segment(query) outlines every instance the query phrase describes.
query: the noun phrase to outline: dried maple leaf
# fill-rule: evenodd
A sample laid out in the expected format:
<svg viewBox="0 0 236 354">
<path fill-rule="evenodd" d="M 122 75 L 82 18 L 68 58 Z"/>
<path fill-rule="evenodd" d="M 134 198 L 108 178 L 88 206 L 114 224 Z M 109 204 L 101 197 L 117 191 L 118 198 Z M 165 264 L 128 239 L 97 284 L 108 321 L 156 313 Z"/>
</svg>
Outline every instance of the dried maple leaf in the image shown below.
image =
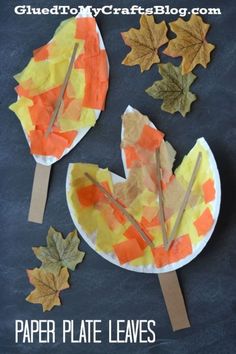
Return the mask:
<svg viewBox="0 0 236 354">
<path fill-rule="evenodd" d="M 69 288 L 68 277 L 69 279 L 69 273 L 67 268 L 62 268 L 58 275 L 51 273 L 47 272 L 43 269 L 36 268 L 32 270 L 27 270 L 28 277 L 31 284 L 35 286 L 35 288 L 29 295 L 26 299 L 29 302 L 36 304 L 42 304 L 43 308 L 43 311 L 49 311 L 55 306 L 60 306 L 61 302 L 59 297 L 60 291 Z"/>
<path fill-rule="evenodd" d="M 181 66 L 177 67 L 170 63 L 165 64 L 158 64 L 159 71 L 163 79 L 159 81 L 155 81 L 153 85 L 146 90 L 147 93 L 155 99 L 163 99 L 163 103 L 161 107 L 164 111 L 171 113 L 180 112 L 184 116 L 189 112 L 192 102 L 196 100 L 196 95 L 192 94 L 189 90 L 190 86 L 197 77 L 192 73 L 184 75 L 181 74 Z"/>
<path fill-rule="evenodd" d="M 167 27 L 165 22 L 163 21 L 160 23 L 156 24 L 153 16 L 142 15 L 140 19 L 140 29 L 136 29 L 132 28 L 129 31 L 121 33 L 121 34 L 126 45 L 130 46 L 131 50 L 125 58 L 122 63 L 129 66 L 140 65 L 141 71 L 142 72 L 149 69 L 155 63 L 159 63 L 160 61 L 158 54 L 158 48 L 169 41 L 166 35 L 167 31 Z"/>
<path fill-rule="evenodd" d="M 80 243 L 76 230 L 68 234 L 68 236 L 64 239 L 61 233 L 57 231 L 50 227 L 47 237 L 47 247 L 34 247 L 33 250 L 37 258 L 42 262 L 42 266 L 46 271 L 58 274 L 62 267 L 66 267 L 72 270 L 74 270 L 77 264 L 82 262 L 84 257 L 85 253 L 78 250 L 78 247 Z"/>
<path fill-rule="evenodd" d="M 215 46 L 207 42 L 205 38 L 208 31 L 210 25 L 203 22 L 202 18 L 200 16 L 192 15 L 189 21 L 185 21 L 180 18 L 176 21 L 170 23 L 171 30 L 176 33 L 177 37 L 171 40 L 170 41 L 167 48 L 164 51 L 164 53 L 172 57 L 176 57 L 183 56 L 182 65 L 182 75 L 190 72 L 194 69 L 197 64 L 201 64 L 205 69 L 210 61 L 210 55 L 211 51 L 215 48 Z"/>
</svg>

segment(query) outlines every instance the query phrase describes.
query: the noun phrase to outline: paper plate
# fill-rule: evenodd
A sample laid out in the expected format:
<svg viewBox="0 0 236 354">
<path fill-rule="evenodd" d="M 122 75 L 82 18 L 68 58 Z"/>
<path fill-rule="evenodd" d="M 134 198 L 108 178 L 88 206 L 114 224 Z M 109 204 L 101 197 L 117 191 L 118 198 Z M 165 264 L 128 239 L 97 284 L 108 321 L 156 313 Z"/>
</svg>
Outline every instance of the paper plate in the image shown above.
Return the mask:
<svg viewBox="0 0 236 354">
<path fill-rule="evenodd" d="M 45 165 L 51 165 L 56 162 L 71 151 L 80 141 L 87 133 L 90 129 L 92 127 L 84 127 L 86 128 L 74 129 L 72 130 L 77 131 L 77 133 L 73 141 L 69 147 L 65 148 L 65 149 L 60 157 L 58 158 L 54 156 L 33 154 L 34 158 L 35 159 L 37 163 Z M 90 18 L 94 20 L 91 14 L 88 10 L 84 10 L 83 12 L 79 13 L 76 17 L 77 19 L 84 18 Z M 103 40 L 99 29 L 96 23 L 96 31 L 98 36 L 99 42 L 99 46 L 101 50 L 105 50 L 105 48 Z M 95 117 L 96 121 L 98 119 L 101 112 L 100 108 L 99 110 L 94 108 Z M 30 140 L 27 133 L 26 128 L 25 130 L 23 125 L 23 128 L 27 141 L 30 147 Z M 107 72 L 109 76 L 109 65 L 107 55 L 106 56 L 106 60 Z M 10 108 L 12 109 L 14 107 L 14 103 Z M 20 97 L 18 95 L 18 101 Z M 50 42 L 48 44 L 52 42 L 50 40 Z"/>
<path fill-rule="evenodd" d="M 161 244 L 161 236 L 160 225 L 146 230 L 152 235 L 155 246 L 154 251 L 148 246 L 144 249 L 145 254 L 137 258 L 122 264 L 121 260 L 116 252 L 116 245 L 122 243 L 126 238 L 123 233 L 131 225 L 126 223 L 121 225 L 114 238 L 114 246 L 106 245 L 113 236 L 112 231 L 105 225 L 107 232 L 101 233 L 99 226 L 100 214 L 102 215 L 101 209 L 97 210 L 97 205 L 90 206 L 89 213 L 87 207 L 82 206 L 81 201 L 80 191 L 92 182 L 83 180 L 84 172 L 96 173 L 101 183 L 104 181 L 115 186 L 119 183 L 124 183 L 126 180 L 114 173 L 91 164 L 70 164 L 67 172 L 66 189 L 67 201 L 70 213 L 74 223 L 79 232 L 87 243 L 99 254 L 104 258 L 116 265 L 132 271 L 150 273 L 163 273 L 175 270 L 187 264 L 197 256 L 207 244 L 214 230 L 219 213 L 221 197 L 221 190 L 219 174 L 213 154 L 209 146 L 204 138 L 200 138 L 178 168 L 175 170 L 176 178 L 181 180 L 182 173 L 189 169 L 189 176 L 192 172 L 192 165 L 195 161 L 196 154 L 201 151 L 203 156 L 198 175 L 192 190 L 193 198 L 196 197 L 196 191 L 201 194 L 193 207 L 187 207 L 183 217 L 175 241 L 171 245 L 167 253 Z M 209 201 L 206 201 L 207 196 L 201 191 L 212 179 L 214 190 L 214 198 Z M 130 172 L 127 166 L 125 153 L 122 147 L 122 159 L 126 178 L 128 178 Z M 176 211 L 167 222 L 168 226 L 172 229 L 176 216 Z M 140 113 L 129 106 L 124 114 L 138 112 L 140 119 L 143 117 Z M 157 129 L 149 120 L 147 125 L 154 129 Z M 124 126 L 121 133 L 123 145 L 124 145 Z M 138 220 L 138 213 L 132 215 Z M 83 221 L 88 218 L 87 222 Z M 89 228 L 91 232 L 87 232 Z"/>
</svg>

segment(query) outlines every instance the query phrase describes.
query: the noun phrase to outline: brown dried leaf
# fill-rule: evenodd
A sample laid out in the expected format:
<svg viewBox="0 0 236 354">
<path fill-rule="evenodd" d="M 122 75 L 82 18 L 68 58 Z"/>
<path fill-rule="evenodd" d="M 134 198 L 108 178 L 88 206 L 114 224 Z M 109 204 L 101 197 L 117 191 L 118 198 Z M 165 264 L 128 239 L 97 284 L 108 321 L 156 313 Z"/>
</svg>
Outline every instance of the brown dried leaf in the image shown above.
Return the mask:
<svg viewBox="0 0 236 354">
<path fill-rule="evenodd" d="M 176 21 L 170 23 L 171 30 L 176 33 L 177 37 L 171 40 L 170 41 L 167 48 L 164 51 L 164 53 L 172 57 L 177 57 L 182 56 L 182 75 L 186 74 L 190 72 L 194 69 L 197 64 L 201 64 L 205 69 L 210 61 L 210 54 L 215 47 L 215 46 L 211 44 L 206 41 L 206 35 L 209 29 L 210 25 L 203 22 L 202 18 L 196 15 L 192 15 L 189 21 L 185 21 L 180 18 Z"/>
<path fill-rule="evenodd" d="M 29 302 L 36 304 L 42 304 L 43 308 L 43 311 L 49 311 L 55 306 L 60 306 L 61 304 L 59 296 L 61 290 L 69 288 L 68 277 L 69 279 L 69 273 L 67 268 L 62 268 L 58 275 L 51 273 L 47 272 L 43 269 L 36 268 L 32 270 L 27 270 L 28 277 L 31 284 L 35 286 L 35 288 L 29 295 L 26 299 Z"/>
<path fill-rule="evenodd" d="M 153 16 L 142 15 L 140 19 L 140 29 L 136 29 L 132 28 L 128 31 L 122 33 L 123 41 L 124 39 L 125 44 L 131 47 L 131 50 L 125 58 L 122 63 L 129 66 L 140 65 L 141 71 L 149 70 L 152 65 L 161 62 L 157 52 L 159 48 L 163 45 L 169 41 L 166 35 L 167 31 L 167 27 L 165 22 L 163 21 L 160 23 L 156 24 Z"/>
</svg>

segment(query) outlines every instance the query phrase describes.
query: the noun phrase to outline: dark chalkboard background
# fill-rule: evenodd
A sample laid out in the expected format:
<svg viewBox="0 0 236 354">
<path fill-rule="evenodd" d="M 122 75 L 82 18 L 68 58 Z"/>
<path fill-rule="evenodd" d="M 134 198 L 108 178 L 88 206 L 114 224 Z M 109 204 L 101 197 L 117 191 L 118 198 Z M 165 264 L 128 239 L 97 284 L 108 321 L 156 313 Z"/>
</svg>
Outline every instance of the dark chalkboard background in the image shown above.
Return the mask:
<svg viewBox="0 0 236 354">
<path fill-rule="evenodd" d="M 124 44 L 119 33 L 138 26 L 139 16 L 98 16 L 97 21 L 103 35 L 111 66 L 109 91 L 106 108 L 97 124 L 73 151 L 53 166 L 47 206 L 43 225 L 28 223 L 27 219 L 35 162 L 31 155 L 19 122 L 7 106 L 17 99 L 13 89 L 16 84 L 12 76 L 24 68 L 34 49 L 46 43 L 51 37 L 59 24 L 67 16 L 16 16 L 13 9 L 16 4 L 30 4 L 34 6 L 50 6 L 55 4 L 86 5 L 87 1 L 6 1 L 2 0 L 0 10 L 0 68 L 1 82 L 0 99 L 1 121 L 0 129 L 1 139 L 0 159 L 1 197 L 1 254 L 0 258 L 1 278 L 0 302 L 1 306 L 0 354 L 30 353 L 87 354 L 148 354 L 232 354 L 236 352 L 236 270 L 235 176 L 236 115 L 235 102 L 235 58 L 236 54 L 235 35 L 236 12 L 234 0 L 162 1 L 89 1 L 90 5 L 98 6 L 111 3 L 123 7 L 134 4 L 150 6 L 158 4 L 185 7 L 220 7 L 223 11 L 221 16 L 203 16 L 212 26 L 207 39 L 218 46 L 206 71 L 200 66 L 194 71 L 199 77 L 191 88 L 200 98 L 192 105 L 192 111 L 185 120 L 179 114 L 173 115 L 160 111 L 161 102 L 154 100 L 143 92 L 159 76 L 156 65 L 142 75 L 138 67 L 129 68 L 120 64 L 129 49 Z M 191 329 L 176 332 L 172 332 L 160 289 L 157 276 L 126 271 L 107 262 L 97 254 L 82 240 L 81 247 L 86 253 L 86 260 L 71 276 L 72 288 L 62 293 L 63 306 L 55 308 L 52 312 L 42 313 L 41 306 L 27 303 L 25 298 L 32 288 L 28 282 L 24 269 L 39 266 L 30 247 L 44 244 L 47 231 L 51 224 L 66 234 L 74 228 L 65 200 L 65 178 L 69 162 L 91 162 L 110 169 L 119 174 L 123 175 L 119 146 L 120 142 L 121 114 L 129 103 L 147 115 L 163 131 L 179 153 L 178 163 L 194 144 L 198 137 L 205 136 L 213 151 L 220 171 L 222 183 L 222 207 L 216 229 L 211 240 L 200 256 L 178 272 L 192 325 Z M 78 322 L 82 319 L 100 319 L 104 320 L 103 344 L 95 345 L 62 344 L 59 338 L 56 344 L 14 344 L 14 319 L 54 319 L 60 332 L 62 319 L 73 319 Z M 107 319 L 156 319 L 157 343 L 151 344 L 108 345 L 106 326 Z M 160 16 L 159 19 L 174 20 L 176 16 Z M 168 57 L 163 55 L 162 60 L 167 63 Z"/>
</svg>

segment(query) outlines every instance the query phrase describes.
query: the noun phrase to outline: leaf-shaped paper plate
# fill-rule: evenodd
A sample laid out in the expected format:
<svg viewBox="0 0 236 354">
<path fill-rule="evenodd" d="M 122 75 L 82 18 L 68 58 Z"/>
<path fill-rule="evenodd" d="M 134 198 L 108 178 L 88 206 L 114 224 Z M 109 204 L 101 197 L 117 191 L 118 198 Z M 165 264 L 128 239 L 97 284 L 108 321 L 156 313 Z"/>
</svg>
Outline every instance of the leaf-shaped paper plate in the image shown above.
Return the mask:
<svg viewBox="0 0 236 354">
<path fill-rule="evenodd" d="M 73 149 L 95 123 L 104 107 L 105 99 L 108 87 L 109 64 L 101 34 L 95 20 L 89 12 L 85 11 L 77 16 L 62 22 L 49 43 L 34 51 L 33 57 L 23 71 L 15 77 L 19 84 L 16 88 L 19 100 L 9 107 L 15 112 L 20 120 L 32 153 L 37 163 L 45 165 L 51 165 Z M 75 45 L 78 45 L 73 65 L 58 114 L 54 124 L 48 135 L 46 133 L 52 117 L 61 88 L 62 88 Z"/>
<path fill-rule="evenodd" d="M 204 138 L 200 138 L 173 174 L 172 168 L 175 157 L 175 151 L 171 145 L 164 140 L 164 134 L 155 128 L 148 118 L 129 106 L 123 116 L 121 150 L 126 179 L 121 177 L 107 169 L 101 169 L 97 165 L 81 163 L 69 165 L 66 184 L 67 202 L 73 221 L 79 232 L 90 246 L 103 257 L 109 261 L 128 270 L 150 273 L 161 273 L 173 271 L 185 265 L 197 256 L 206 245 L 212 234 L 218 217 L 221 197 L 221 191 L 219 175 L 215 160 L 211 150 Z M 164 248 L 159 216 L 159 202 L 156 177 L 156 163 L 155 154 L 157 148 L 160 153 L 161 181 L 164 197 L 165 225 L 169 236 L 177 217 L 178 211 L 189 182 L 199 151 L 202 157 L 201 162 L 186 209 L 176 235 L 168 250 Z M 128 212 L 137 221 L 144 232 L 152 241 L 154 248 L 149 246 L 117 207 L 109 201 L 101 191 L 84 174 L 87 173 L 108 191 Z"/>
</svg>

